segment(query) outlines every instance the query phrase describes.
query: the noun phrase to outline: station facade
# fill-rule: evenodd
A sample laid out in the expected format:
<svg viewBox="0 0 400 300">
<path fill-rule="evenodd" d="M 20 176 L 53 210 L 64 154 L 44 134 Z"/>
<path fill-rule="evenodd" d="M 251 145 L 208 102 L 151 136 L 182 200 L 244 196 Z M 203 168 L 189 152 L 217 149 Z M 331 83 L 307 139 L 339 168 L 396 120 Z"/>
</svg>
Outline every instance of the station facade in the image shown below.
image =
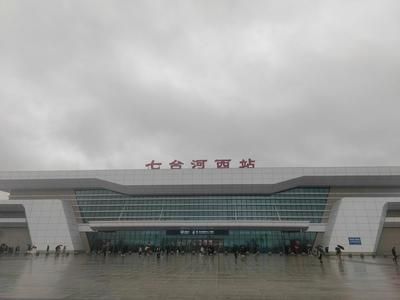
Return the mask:
<svg viewBox="0 0 400 300">
<path fill-rule="evenodd" d="M 28 171 L 0 172 L 0 190 L 9 193 L 9 200 L 0 200 L 0 242 L 12 247 L 19 246 L 22 250 L 28 244 L 37 246 L 38 250 L 54 249 L 58 245 L 65 245 L 69 251 L 93 251 L 101 249 L 106 245 L 110 250 L 135 251 L 140 247 L 149 245 L 166 249 L 178 249 L 188 251 L 198 251 L 200 247 L 212 247 L 217 251 L 231 251 L 242 246 L 250 251 L 271 252 L 305 252 L 318 244 L 332 252 L 337 245 L 342 245 L 346 252 L 373 254 L 389 253 L 392 246 L 400 246 L 400 167 L 336 167 L 332 168 L 247 168 L 116 170 L 62 171 Z"/>
</svg>

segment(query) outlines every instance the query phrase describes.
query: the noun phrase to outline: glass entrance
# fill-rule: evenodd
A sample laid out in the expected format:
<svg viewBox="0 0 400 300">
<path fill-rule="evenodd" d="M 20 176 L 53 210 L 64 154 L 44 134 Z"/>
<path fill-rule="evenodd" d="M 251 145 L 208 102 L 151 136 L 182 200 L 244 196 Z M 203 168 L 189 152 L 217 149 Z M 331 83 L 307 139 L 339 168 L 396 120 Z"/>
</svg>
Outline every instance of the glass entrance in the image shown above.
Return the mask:
<svg viewBox="0 0 400 300">
<path fill-rule="evenodd" d="M 214 248 L 218 252 L 222 252 L 226 251 L 231 252 L 241 248 L 244 248 L 251 253 L 256 252 L 266 253 L 270 252 L 275 253 L 307 253 L 308 249 L 313 245 L 315 239 L 316 233 L 312 232 L 294 231 L 264 230 L 227 230 L 218 232 L 215 229 L 214 234 L 196 234 L 201 231 L 195 232 L 186 230 L 181 232 L 181 230 L 168 231 L 164 230 L 138 231 L 132 230 L 123 230 L 125 231 L 101 232 L 93 232 L 87 233 L 90 246 L 93 251 L 100 251 L 104 245 L 108 245 L 116 251 L 128 251 L 137 252 L 140 247 L 144 247 L 150 244 L 150 247 L 183 251 L 187 253 L 194 251 L 199 253 L 201 247 L 205 248 L 210 247 Z"/>
<path fill-rule="evenodd" d="M 204 238 L 182 238 L 168 237 L 163 240 L 161 244 L 163 248 L 173 250 L 178 250 L 181 252 L 200 252 L 201 248 L 206 249 L 210 248 L 217 252 L 224 252 L 224 239 L 215 239 L 208 237 Z"/>
</svg>

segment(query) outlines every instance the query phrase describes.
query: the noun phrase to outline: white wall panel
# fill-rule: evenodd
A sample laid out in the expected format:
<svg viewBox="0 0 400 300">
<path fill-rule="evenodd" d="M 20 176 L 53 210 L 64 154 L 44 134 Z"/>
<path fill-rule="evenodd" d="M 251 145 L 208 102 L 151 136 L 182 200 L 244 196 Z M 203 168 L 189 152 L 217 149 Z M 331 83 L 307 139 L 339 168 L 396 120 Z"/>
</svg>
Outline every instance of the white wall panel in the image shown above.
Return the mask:
<svg viewBox="0 0 400 300">
<path fill-rule="evenodd" d="M 339 244 L 345 246 L 345 252 L 362 252 L 371 253 L 375 252 L 378 244 L 380 235 L 386 215 L 386 207 L 389 202 L 400 202 L 400 198 L 396 197 L 356 197 L 354 198 L 344 198 L 336 202 L 333 208 L 329 219 L 326 233 L 323 240 L 324 246 L 329 246 L 330 251 L 334 251 L 334 248 Z M 349 237 L 360 237 L 361 241 L 361 245 L 349 245 Z"/>
<path fill-rule="evenodd" d="M 64 203 L 63 200 L 51 199 L 42 200 L 38 199 L 33 200 L 10 200 L 0 201 L 0 204 L 21 204 L 25 207 L 26 218 L 31 239 L 33 245 L 37 245 L 38 249 L 44 251 L 49 244 L 50 249 L 54 251 L 55 247 L 59 244 L 65 245 L 69 251 L 76 250 L 84 250 L 79 234 L 78 225 L 76 224 L 71 205 L 68 203 Z"/>
</svg>

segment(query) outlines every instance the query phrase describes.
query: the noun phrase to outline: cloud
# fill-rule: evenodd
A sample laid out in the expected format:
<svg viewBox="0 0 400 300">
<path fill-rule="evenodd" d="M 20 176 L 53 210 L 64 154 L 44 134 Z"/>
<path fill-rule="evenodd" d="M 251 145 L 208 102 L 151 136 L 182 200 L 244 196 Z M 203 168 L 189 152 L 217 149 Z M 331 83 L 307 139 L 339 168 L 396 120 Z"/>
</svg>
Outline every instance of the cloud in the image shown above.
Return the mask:
<svg viewBox="0 0 400 300">
<path fill-rule="evenodd" d="M 400 140 L 397 136 L 400 88 L 398 82 L 400 75 L 400 22 L 396 13 L 400 7 L 397 1 L 283 1 L 200 1 L 132 1 L 72 1 L 57 3 L 50 1 L 2 1 L 0 5 L 0 103 L 2 108 L 0 126 L 0 164 L 2 169 L 55 169 L 142 168 L 151 158 L 167 163 L 175 158 L 189 163 L 193 159 L 231 158 L 235 160 L 251 157 L 257 160 L 259 166 L 398 165 Z"/>
</svg>

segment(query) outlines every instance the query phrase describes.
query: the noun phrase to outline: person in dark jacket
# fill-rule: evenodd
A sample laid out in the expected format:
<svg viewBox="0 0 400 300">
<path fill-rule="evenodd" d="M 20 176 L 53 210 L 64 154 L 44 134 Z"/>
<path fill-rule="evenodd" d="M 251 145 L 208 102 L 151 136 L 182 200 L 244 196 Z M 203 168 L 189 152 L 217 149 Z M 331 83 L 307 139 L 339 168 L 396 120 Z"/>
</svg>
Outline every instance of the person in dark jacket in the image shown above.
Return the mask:
<svg viewBox="0 0 400 300">
<path fill-rule="evenodd" d="M 393 260 L 397 265 L 397 255 L 396 248 L 397 247 L 393 246 L 391 251 L 393 256 Z"/>
<path fill-rule="evenodd" d="M 317 248 L 317 252 L 318 258 L 321 264 L 323 263 L 322 256 L 323 258 L 323 250 L 322 246 L 318 246 Z"/>
</svg>

